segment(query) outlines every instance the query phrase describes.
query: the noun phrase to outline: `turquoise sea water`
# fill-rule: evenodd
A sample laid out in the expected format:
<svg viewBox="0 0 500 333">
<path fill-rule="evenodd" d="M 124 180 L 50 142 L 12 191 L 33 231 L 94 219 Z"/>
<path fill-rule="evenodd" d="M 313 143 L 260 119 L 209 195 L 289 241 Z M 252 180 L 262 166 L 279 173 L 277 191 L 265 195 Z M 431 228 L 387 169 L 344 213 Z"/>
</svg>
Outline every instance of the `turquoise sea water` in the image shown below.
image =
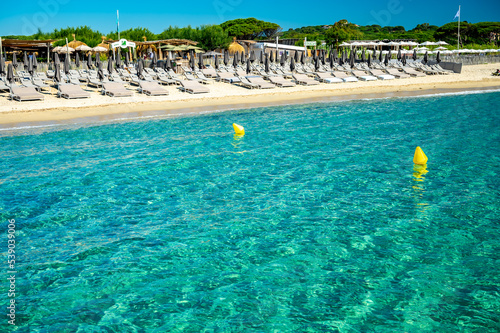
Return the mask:
<svg viewBox="0 0 500 333">
<path fill-rule="evenodd" d="M 16 219 L 16 327 L 10 326 L 2 312 L 1 331 L 28 332 L 500 332 L 500 224 L 499 220 L 500 166 L 500 92 L 489 93 L 297 105 L 236 111 L 182 118 L 68 126 L 33 130 L 1 131 L 0 212 L 2 255 L 6 259 L 8 219 Z M 414 167 L 412 160 L 415 147 L 420 145 L 429 158 L 426 169 Z M 233 137 L 232 122 L 244 125 L 246 136 Z M 4 282 L 1 292 L 2 308 L 6 310 L 8 284 Z"/>
</svg>

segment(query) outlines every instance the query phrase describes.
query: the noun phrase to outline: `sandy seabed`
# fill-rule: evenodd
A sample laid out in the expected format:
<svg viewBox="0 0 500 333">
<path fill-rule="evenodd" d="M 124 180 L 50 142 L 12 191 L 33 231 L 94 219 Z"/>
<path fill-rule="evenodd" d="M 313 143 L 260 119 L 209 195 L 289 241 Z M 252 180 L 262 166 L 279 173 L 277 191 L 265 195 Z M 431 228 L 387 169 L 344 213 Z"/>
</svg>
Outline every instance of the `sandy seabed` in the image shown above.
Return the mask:
<svg viewBox="0 0 500 333">
<path fill-rule="evenodd" d="M 265 106 L 325 101 L 406 96 L 485 89 L 500 89 L 500 78 L 490 75 L 495 69 L 500 68 L 500 64 L 482 64 L 484 65 L 464 66 L 461 74 L 439 75 L 429 75 L 425 77 L 416 78 L 333 84 L 324 83 L 314 86 L 298 86 L 290 88 L 258 89 L 249 89 L 226 83 L 215 83 L 208 85 L 210 93 L 193 95 L 180 91 L 176 86 L 165 86 L 170 95 L 151 97 L 135 92 L 133 97 L 111 97 L 100 95 L 99 90 L 86 87 L 84 89 L 91 92 L 91 98 L 69 100 L 56 97 L 54 88 L 51 93 L 45 92 L 45 101 L 32 101 L 24 102 L 10 101 L 5 93 L 0 95 L 0 125 L 4 128 L 31 125 L 39 123 L 63 123 L 69 121 L 96 121 L 153 116 L 175 116 Z"/>
</svg>

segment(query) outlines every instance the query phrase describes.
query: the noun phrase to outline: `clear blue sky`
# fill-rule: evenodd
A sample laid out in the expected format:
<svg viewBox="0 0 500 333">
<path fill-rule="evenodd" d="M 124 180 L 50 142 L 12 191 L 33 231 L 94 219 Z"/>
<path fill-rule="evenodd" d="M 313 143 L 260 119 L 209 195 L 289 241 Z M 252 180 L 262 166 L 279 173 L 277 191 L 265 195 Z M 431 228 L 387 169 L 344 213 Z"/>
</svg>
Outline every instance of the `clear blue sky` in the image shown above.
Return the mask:
<svg viewBox="0 0 500 333">
<path fill-rule="evenodd" d="M 188 25 L 195 26 L 206 24 L 218 24 L 230 19 L 253 17 L 278 24 L 285 30 L 311 25 L 331 24 L 343 18 L 360 25 L 374 24 L 395 26 L 402 25 L 408 30 L 413 28 L 419 23 L 428 23 L 439 26 L 452 21 L 461 4 L 461 20 L 474 23 L 484 21 L 500 21 L 500 0 L 462 0 L 458 1 L 444 0 L 431 1 L 413 0 L 304 1 L 239 0 L 143 1 L 131 0 L 111 1 L 81 0 L 32 0 L 34 1 L 6 2 L 0 12 L 0 35 L 18 35 L 33 34 L 39 27 L 45 32 L 51 31 L 55 28 L 73 27 L 87 25 L 106 34 L 116 30 L 116 10 L 120 10 L 120 31 L 140 26 L 149 28 L 153 33 L 161 33 L 168 25 L 183 27 Z"/>
</svg>

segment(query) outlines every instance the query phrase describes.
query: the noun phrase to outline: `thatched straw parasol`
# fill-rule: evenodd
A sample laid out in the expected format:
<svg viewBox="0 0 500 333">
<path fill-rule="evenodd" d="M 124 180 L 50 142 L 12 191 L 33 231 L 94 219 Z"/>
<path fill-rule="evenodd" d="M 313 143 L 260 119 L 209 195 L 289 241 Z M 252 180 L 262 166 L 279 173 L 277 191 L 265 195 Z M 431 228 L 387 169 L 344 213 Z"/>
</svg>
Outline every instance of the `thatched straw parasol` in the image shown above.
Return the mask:
<svg viewBox="0 0 500 333">
<path fill-rule="evenodd" d="M 233 37 L 233 41 L 230 45 L 228 49 L 229 53 L 232 55 L 237 52 L 244 52 L 245 50 L 243 46 L 242 46 L 237 42 L 236 41 L 236 37 Z"/>
<path fill-rule="evenodd" d="M 88 45 L 83 42 L 79 41 L 76 40 L 76 35 L 74 34 L 72 34 L 73 38 L 73 41 L 69 42 L 68 45 L 70 48 L 77 49 L 77 47 L 83 46 L 87 46 Z"/>
<path fill-rule="evenodd" d="M 101 36 L 102 42 L 96 46 L 104 48 L 107 50 L 105 51 L 98 51 L 101 52 L 105 52 L 109 51 L 109 44 L 104 42 L 106 41 L 104 40 L 108 39 L 104 36 Z"/>
</svg>

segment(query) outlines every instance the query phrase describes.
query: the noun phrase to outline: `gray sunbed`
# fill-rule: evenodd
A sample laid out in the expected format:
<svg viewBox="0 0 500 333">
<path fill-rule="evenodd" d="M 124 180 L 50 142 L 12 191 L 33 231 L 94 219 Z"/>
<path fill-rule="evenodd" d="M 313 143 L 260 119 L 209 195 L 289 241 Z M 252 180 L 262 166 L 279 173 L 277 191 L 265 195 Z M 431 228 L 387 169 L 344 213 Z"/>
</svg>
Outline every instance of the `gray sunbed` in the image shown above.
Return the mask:
<svg viewBox="0 0 500 333">
<path fill-rule="evenodd" d="M 394 68 L 387 68 L 386 71 L 391 75 L 395 76 L 395 77 L 400 79 L 403 78 L 410 78 L 410 75 L 403 72 L 400 72 L 398 69 Z"/>
<path fill-rule="evenodd" d="M 293 74 L 293 77 L 298 84 L 305 85 L 318 85 L 319 83 L 319 82 L 312 79 L 303 74 L 299 74 L 295 73 L 297 74 Z"/>
<path fill-rule="evenodd" d="M 277 87 L 274 84 L 267 82 L 260 76 L 247 76 L 247 78 L 250 82 L 258 85 L 260 89 L 269 89 Z"/>
<path fill-rule="evenodd" d="M 350 75 L 347 73 L 343 71 L 334 71 L 333 74 L 336 77 L 341 79 L 345 82 L 356 82 L 359 80 L 354 76 Z"/>
<path fill-rule="evenodd" d="M 61 97 L 68 99 L 83 98 L 90 98 L 90 93 L 87 92 L 82 89 L 79 85 L 71 84 L 59 84 L 58 87 L 58 96 Z"/>
<path fill-rule="evenodd" d="M 319 81 L 325 83 L 340 83 L 344 82 L 342 79 L 332 76 L 331 73 L 321 72 L 317 72 L 315 73 L 318 78 Z"/>
<path fill-rule="evenodd" d="M 251 82 L 244 76 L 241 76 L 240 78 L 240 82 L 238 82 L 239 85 L 243 87 L 252 89 L 257 88 L 259 88 L 259 85 Z"/>
<path fill-rule="evenodd" d="M 122 83 L 118 82 L 105 82 L 107 83 L 103 83 L 103 88 L 102 93 L 111 97 L 128 97 L 133 95 L 133 93 L 125 88 Z"/>
<path fill-rule="evenodd" d="M 352 70 L 352 74 L 358 78 L 364 81 L 376 81 L 377 79 L 377 77 L 368 74 L 363 71 L 358 70 L 354 70 L 353 72 Z"/>
<path fill-rule="evenodd" d="M 278 76 L 274 76 L 270 77 L 269 78 L 271 82 L 279 87 L 293 87 L 297 85 L 295 83 L 285 79 L 285 78 L 279 75 Z"/>
<path fill-rule="evenodd" d="M 11 85 L 10 88 L 10 98 L 14 100 L 21 101 L 42 100 L 44 100 L 44 96 L 38 92 L 36 90 L 34 87 L 23 87 L 15 85 Z"/>
<path fill-rule="evenodd" d="M 166 89 L 162 88 L 157 82 L 153 81 L 143 81 L 139 82 L 139 91 L 149 96 L 168 95 L 169 93 Z"/>
<path fill-rule="evenodd" d="M 180 89 L 183 91 L 193 94 L 200 93 L 209 93 L 210 91 L 208 88 L 199 83 L 195 81 L 192 81 L 182 80 L 180 81 L 181 85 Z"/>
</svg>

